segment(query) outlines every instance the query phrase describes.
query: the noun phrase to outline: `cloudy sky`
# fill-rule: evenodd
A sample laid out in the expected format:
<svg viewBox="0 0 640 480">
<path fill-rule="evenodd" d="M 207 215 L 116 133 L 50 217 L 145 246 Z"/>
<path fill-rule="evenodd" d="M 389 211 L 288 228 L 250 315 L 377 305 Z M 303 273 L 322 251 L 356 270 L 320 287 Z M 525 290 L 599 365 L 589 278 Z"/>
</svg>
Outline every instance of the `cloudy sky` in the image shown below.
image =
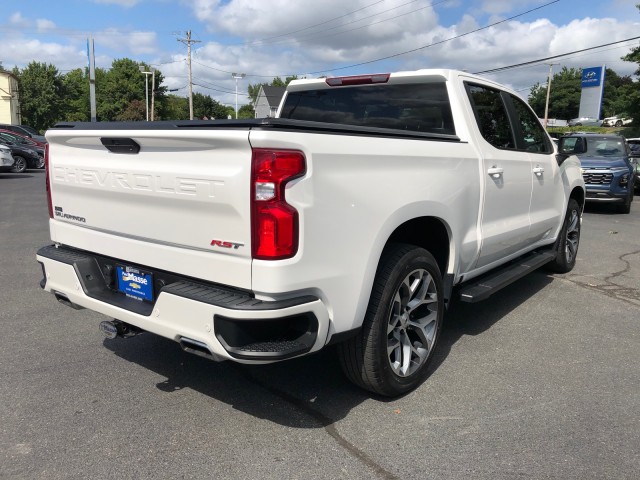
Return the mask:
<svg viewBox="0 0 640 480">
<path fill-rule="evenodd" d="M 186 46 L 179 41 L 189 29 L 197 43 L 193 45 L 194 89 L 211 96 L 222 103 L 233 104 L 235 87 L 232 72 L 245 73 L 247 77 L 239 82 L 240 93 L 246 93 L 247 84 L 269 81 L 276 76 L 294 75 L 312 77 L 434 68 L 454 68 L 478 72 L 577 51 L 640 36 L 640 12 L 635 6 L 638 0 L 227 0 L 29 0 L 20 2 L 0 0 L 0 60 L 5 68 L 23 67 L 33 60 L 53 64 L 62 72 L 87 66 L 86 39 L 90 34 L 95 38 L 96 66 L 108 68 L 113 59 L 125 57 L 155 65 L 165 76 L 167 86 L 183 96 L 187 91 Z M 556 70 L 564 66 L 583 68 L 605 64 L 622 75 L 631 75 L 637 66 L 619 59 L 640 41 L 634 40 L 552 60 Z M 525 97 L 533 84 L 546 82 L 547 65 L 540 64 L 508 70 L 489 76 L 516 89 Z M 240 95 L 239 104 L 247 103 L 247 96 Z"/>
</svg>

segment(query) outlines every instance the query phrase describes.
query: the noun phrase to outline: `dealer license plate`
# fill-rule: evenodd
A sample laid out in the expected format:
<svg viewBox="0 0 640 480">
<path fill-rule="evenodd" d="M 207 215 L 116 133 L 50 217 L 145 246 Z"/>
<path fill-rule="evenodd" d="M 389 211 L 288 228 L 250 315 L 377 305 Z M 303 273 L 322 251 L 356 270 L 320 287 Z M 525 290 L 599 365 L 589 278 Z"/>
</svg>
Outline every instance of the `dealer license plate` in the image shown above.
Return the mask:
<svg viewBox="0 0 640 480">
<path fill-rule="evenodd" d="M 153 277 L 151 273 L 147 273 L 132 267 L 116 265 L 118 290 L 127 296 L 138 300 L 153 301 Z"/>
</svg>

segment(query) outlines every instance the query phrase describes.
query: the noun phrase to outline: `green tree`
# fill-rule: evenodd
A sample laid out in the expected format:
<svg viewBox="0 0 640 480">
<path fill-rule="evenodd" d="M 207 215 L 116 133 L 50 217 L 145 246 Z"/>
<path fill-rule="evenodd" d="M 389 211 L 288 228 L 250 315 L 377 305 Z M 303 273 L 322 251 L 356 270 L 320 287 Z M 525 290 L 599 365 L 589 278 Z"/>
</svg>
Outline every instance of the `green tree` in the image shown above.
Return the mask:
<svg viewBox="0 0 640 480">
<path fill-rule="evenodd" d="M 552 79 L 549 104 L 549 118 L 571 119 L 577 117 L 579 110 L 581 90 L 581 69 L 563 67 L 561 71 L 555 74 Z M 532 89 L 528 98 L 528 102 L 540 118 L 544 117 L 546 100 L 547 88 L 546 84 L 541 84 L 537 83 Z"/>
<path fill-rule="evenodd" d="M 162 119 L 171 120 L 185 120 L 189 119 L 189 111 L 188 100 L 186 97 L 182 97 L 172 94 L 168 94 L 165 99 L 165 106 L 162 115 Z"/>
<path fill-rule="evenodd" d="M 70 71 L 63 75 L 62 80 L 63 89 L 62 90 L 63 101 L 61 109 L 61 116 L 60 120 L 67 121 L 90 121 L 90 115 L 89 82 L 87 71 L 79 68 Z"/>
<path fill-rule="evenodd" d="M 121 112 L 116 116 L 115 120 L 120 121 L 141 121 L 146 120 L 146 103 L 142 101 L 138 100 L 132 100 L 125 110 Z"/>
<path fill-rule="evenodd" d="M 22 118 L 23 123 L 30 125 L 41 133 L 61 119 L 62 107 L 64 101 L 63 94 L 63 79 L 54 65 L 32 61 L 23 70 L 14 69 L 13 73 L 18 77 Z"/>
<path fill-rule="evenodd" d="M 602 118 L 608 117 L 621 114 L 626 114 L 629 107 L 629 99 L 627 94 L 630 86 L 633 87 L 633 81 L 630 76 L 619 76 L 613 69 L 606 68 L 604 91 L 602 109 Z"/>
<path fill-rule="evenodd" d="M 211 119 L 226 119 L 228 112 L 227 107 L 221 104 L 208 95 L 201 94 L 197 92 L 193 94 L 193 103 L 194 119 L 200 119 L 204 118 Z"/>
<path fill-rule="evenodd" d="M 96 77 L 97 116 L 100 121 L 110 121 L 114 120 L 128 109 L 132 101 L 139 100 L 145 105 L 145 119 L 146 117 L 146 97 L 145 88 L 146 76 L 140 72 L 140 65 L 148 72 L 148 65 L 139 63 L 127 58 L 114 60 L 100 83 Z M 149 91 L 151 91 L 151 79 L 149 79 Z M 158 84 L 158 74 L 156 80 Z"/>
<path fill-rule="evenodd" d="M 629 103 L 626 112 L 628 115 L 634 119 L 632 126 L 636 127 L 640 126 L 640 82 L 634 82 L 631 87 L 628 87 L 625 91 Z M 636 46 L 626 55 L 621 58 L 625 61 L 635 63 L 639 65 L 634 74 L 636 77 L 640 77 L 640 46 Z M 640 10 L 640 3 L 635 6 Z"/>
<path fill-rule="evenodd" d="M 255 118 L 255 111 L 253 105 L 250 104 L 246 104 L 239 108 L 238 113 L 238 119 L 251 119 Z"/>
</svg>

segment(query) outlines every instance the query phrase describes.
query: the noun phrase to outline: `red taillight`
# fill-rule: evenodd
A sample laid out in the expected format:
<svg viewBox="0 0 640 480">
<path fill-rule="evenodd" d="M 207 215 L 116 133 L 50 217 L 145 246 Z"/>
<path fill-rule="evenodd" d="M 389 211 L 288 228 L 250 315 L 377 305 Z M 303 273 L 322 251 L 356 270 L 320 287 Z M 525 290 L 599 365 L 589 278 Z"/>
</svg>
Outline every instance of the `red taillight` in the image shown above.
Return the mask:
<svg viewBox="0 0 640 480">
<path fill-rule="evenodd" d="M 290 258 L 296 254 L 298 247 L 298 211 L 286 202 L 285 195 L 285 187 L 288 182 L 303 175 L 307 169 L 303 152 L 291 150 L 253 149 L 252 162 L 252 182 L 251 193 L 252 215 L 252 255 L 254 259 L 271 260 Z"/>
<path fill-rule="evenodd" d="M 356 76 L 334 77 L 328 78 L 324 81 L 330 86 L 337 86 L 358 85 L 382 83 L 387 83 L 391 75 L 387 73 L 385 74 L 361 75 Z"/>
<path fill-rule="evenodd" d="M 45 180 L 47 197 L 48 205 L 48 209 L 50 218 L 53 218 L 53 209 L 51 193 L 50 181 L 49 158 L 49 145 L 50 144 L 46 143 L 44 152 L 45 172 Z"/>
</svg>

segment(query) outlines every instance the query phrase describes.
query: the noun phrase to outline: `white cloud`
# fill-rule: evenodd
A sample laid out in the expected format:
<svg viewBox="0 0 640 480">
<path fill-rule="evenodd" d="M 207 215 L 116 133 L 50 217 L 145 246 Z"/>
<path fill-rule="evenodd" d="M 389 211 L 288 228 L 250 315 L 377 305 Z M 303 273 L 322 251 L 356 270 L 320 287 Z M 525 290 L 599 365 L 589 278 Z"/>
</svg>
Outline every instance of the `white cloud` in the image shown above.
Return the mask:
<svg viewBox="0 0 640 480">
<path fill-rule="evenodd" d="M 77 68 L 87 64 L 86 55 L 86 48 L 83 50 L 74 45 L 63 45 L 55 43 L 43 42 L 38 40 L 10 39 L 2 39 L 3 51 L 3 63 L 5 66 L 14 65 L 26 66 L 23 59 L 28 59 L 27 63 L 33 61 L 45 63 L 54 65 L 61 71 Z"/>
<path fill-rule="evenodd" d="M 155 32 L 141 31 L 128 32 L 122 31 L 116 28 L 111 28 L 100 31 L 94 35 L 96 46 L 98 48 L 110 50 L 116 56 L 127 56 L 154 55 L 158 53 L 157 36 Z"/>
<path fill-rule="evenodd" d="M 56 28 L 56 26 L 54 22 L 46 19 L 37 19 L 36 21 L 36 25 L 39 32 L 41 32 L 55 28 Z"/>
<path fill-rule="evenodd" d="M 16 12 L 9 16 L 9 23 L 13 26 L 24 27 L 28 25 L 28 21 L 24 18 L 20 12 Z"/>
<path fill-rule="evenodd" d="M 515 7 L 513 1 L 493 0 L 454 1 L 432 6 L 433 0 L 424 0 L 399 7 L 404 2 L 389 0 L 373 5 L 372 0 L 324 0 L 320 2 L 291 2 L 287 0 L 195 0 L 182 2 L 201 23 L 194 25 L 194 39 L 202 41 L 193 46 L 193 70 L 197 91 L 209 94 L 223 103 L 233 103 L 235 86 L 230 72 L 244 72 L 249 76 L 239 83 L 240 92 L 246 92 L 247 83 L 270 82 L 273 77 L 294 74 L 316 76 L 322 74 L 335 75 L 428 68 L 457 68 L 475 72 L 552 56 L 636 36 L 640 26 L 637 9 L 624 20 L 609 18 L 583 18 L 564 24 L 554 20 L 548 9 L 469 34 L 490 22 L 486 16 L 509 14 Z M 187 83 L 186 48 L 165 32 L 135 31 L 113 28 L 95 34 L 98 66 L 109 67 L 113 58 L 128 57 L 158 65 L 170 88 L 184 87 Z M 75 36 L 58 44 L 47 42 L 26 53 L 16 37 L 8 45 L 2 37 L 4 66 L 15 63 L 22 66 L 31 58 L 56 64 L 61 69 L 83 67 L 86 63 L 85 37 Z M 632 46 L 627 44 L 554 60 L 556 71 L 564 66 L 579 68 L 605 64 L 620 74 L 631 74 L 637 66 L 619 60 Z M 538 82 L 545 83 L 548 66 L 543 65 L 514 69 L 492 76 L 498 81 L 523 90 Z M 37 25 L 17 12 L 8 18 L 12 24 Z M 541 4 L 543 0 L 524 0 L 517 5 L 519 11 Z M 5 58 L 6 44 L 17 58 Z M 121 5 L 133 4 L 136 0 L 120 0 Z M 55 27 L 42 20 L 39 27 Z M 342 66 L 364 64 L 345 70 Z M 44 57 L 43 51 L 50 53 L 53 57 Z"/>
</svg>

